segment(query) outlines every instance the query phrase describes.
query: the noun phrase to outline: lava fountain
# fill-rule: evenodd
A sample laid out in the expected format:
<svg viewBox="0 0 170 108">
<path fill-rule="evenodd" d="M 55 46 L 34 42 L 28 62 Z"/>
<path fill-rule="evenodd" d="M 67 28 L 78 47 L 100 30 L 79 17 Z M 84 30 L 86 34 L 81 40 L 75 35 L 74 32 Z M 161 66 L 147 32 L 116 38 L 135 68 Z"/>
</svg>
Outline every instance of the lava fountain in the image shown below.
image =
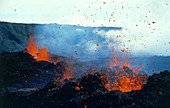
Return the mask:
<svg viewBox="0 0 170 108">
<path fill-rule="evenodd" d="M 119 90 L 123 92 L 129 92 L 133 90 L 138 90 L 142 89 L 143 85 L 146 84 L 147 79 L 147 75 L 145 74 L 139 74 L 138 71 L 144 66 L 142 65 L 138 67 L 135 68 L 137 69 L 132 68 L 132 67 L 128 61 L 130 60 L 128 59 L 119 61 L 114 57 L 113 63 L 111 60 L 108 61 L 112 62 L 110 66 L 111 67 L 114 69 L 113 72 L 116 75 L 114 76 L 110 76 L 111 78 L 109 82 L 109 85 L 107 86 L 109 90 Z M 119 66 L 119 70 L 115 69 L 114 66 Z M 120 65 L 122 64 L 123 66 Z"/>
<path fill-rule="evenodd" d="M 29 55 L 30 54 L 35 57 L 33 58 L 37 60 L 35 61 L 50 61 L 50 57 L 46 49 L 47 48 L 43 48 L 41 47 L 39 51 L 37 44 L 36 44 L 34 39 L 30 34 L 29 38 L 28 51 Z"/>
</svg>

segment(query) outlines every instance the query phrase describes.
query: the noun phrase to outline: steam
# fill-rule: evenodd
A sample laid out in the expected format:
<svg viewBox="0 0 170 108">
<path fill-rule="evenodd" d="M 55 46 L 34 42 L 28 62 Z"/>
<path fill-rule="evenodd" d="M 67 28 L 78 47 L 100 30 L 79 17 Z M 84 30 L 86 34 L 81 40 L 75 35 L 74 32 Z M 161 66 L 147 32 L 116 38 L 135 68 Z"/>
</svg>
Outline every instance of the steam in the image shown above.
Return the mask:
<svg viewBox="0 0 170 108">
<path fill-rule="evenodd" d="M 110 45 L 107 49 L 105 46 L 109 46 L 108 45 L 111 40 L 100 31 L 102 33 L 97 33 L 97 29 L 101 29 L 104 33 L 110 31 L 108 30 L 112 30 L 117 31 L 122 29 L 120 28 L 106 27 L 108 28 L 102 27 L 94 28 L 90 27 L 86 27 L 67 25 L 49 24 L 47 25 L 37 25 L 35 29 L 34 37 L 38 45 L 45 48 L 51 53 L 59 55 L 69 56 L 80 57 L 91 57 L 96 56 L 94 57 L 108 56 L 109 54 L 109 50 L 113 49 Z M 112 41 L 113 43 L 114 45 L 114 41 Z"/>
</svg>

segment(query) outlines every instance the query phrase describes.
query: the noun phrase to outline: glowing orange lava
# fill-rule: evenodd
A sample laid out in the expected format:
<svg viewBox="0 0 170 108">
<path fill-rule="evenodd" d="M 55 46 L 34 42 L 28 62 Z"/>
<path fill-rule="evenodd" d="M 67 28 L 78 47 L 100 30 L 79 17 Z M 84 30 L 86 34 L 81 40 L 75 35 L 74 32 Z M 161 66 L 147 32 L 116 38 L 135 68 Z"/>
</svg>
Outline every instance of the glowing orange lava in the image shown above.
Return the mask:
<svg viewBox="0 0 170 108">
<path fill-rule="evenodd" d="M 119 90 L 123 92 L 129 92 L 133 90 L 138 90 L 142 89 L 143 86 L 146 82 L 147 77 L 145 75 L 141 75 L 142 74 L 138 75 L 122 75 L 118 78 L 117 82 L 111 82 L 115 84 L 114 85 L 113 87 L 109 87 L 109 90 Z"/>
<path fill-rule="evenodd" d="M 36 44 L 32 36 L 29 36 L 29 43 L 28 48 L 29 46 L 28 51 L 28 53 L 35 57 L 37 57 L 38 49 Z"/>
<path fill-rule="evenodd" d="M 133 69 L 129 62 L 129 59 L 125 59 L 121 60 L 118 58 L 114 57 L 113 59 L 113 63 L 110 59 L 109 61 L 111 62 L 110 64 L 110 68 L 113 68 L 115 66 L 119 66 L 120 70 L 116 70 L 115 67 L 113 73 L 118 75 L 116 76 L 112 76 L 113 80 L 110 80 L 109 85 L 107 86 L 109 90 L 119 90 L 123 92 L 129 92 L 133 90 L 138 90 L 142 89 L 142 88 L 145 83 L 147 79 L 147 76 L 143 74 L 139 74 L 137 73 L 140 69 L 141 67 L 142 69 L 143 65 L 140 66 L 135 69 Z M 128 66 L 128 68 L 124 67 L 122 66 Z M 122 73 L 123 72 L 125 73 Z"/>
<path fill-rule="evenodd" d="M 41 48 L 39 51 L 38 48 L 33 37 L 31 36 L 29 36 L 29 42 L 28 49 L 28 53 L 32 55 L 32 57 L 33 55 L 37 62 L 38 61 L 50 61 L 50 58 L 48 53 L 46 49 L 47 48 Z"/>
<path fill-rule="evenodd" d="M 36 60 L 39 61 L 43 61 L 41 60 L 48 61 L 49 61 L 49 56 L 47 51 L 46 48 L 41 48 L 39 52 L 38 56 Z"/>
</svg>

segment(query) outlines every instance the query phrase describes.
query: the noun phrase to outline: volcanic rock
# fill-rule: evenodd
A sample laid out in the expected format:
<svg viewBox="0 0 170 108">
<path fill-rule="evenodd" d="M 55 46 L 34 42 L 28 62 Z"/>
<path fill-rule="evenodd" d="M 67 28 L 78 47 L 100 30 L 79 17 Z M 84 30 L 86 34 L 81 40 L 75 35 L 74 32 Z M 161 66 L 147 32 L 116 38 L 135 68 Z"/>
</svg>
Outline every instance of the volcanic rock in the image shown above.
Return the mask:
<svg viewBox="0 0 170 108">
<path fill-rule="evenodd" d="M 61 79 L 66 69 L 65 68 L 66 65 L 61 65 L 63 64 L 67 64 L 63 62 L 60 63 L 60 62 L 55 65 L 55 64 L 45 61 L 36 61 L 30 54 L 22 52 L 4 52 L 0 53 L 0 70 L 1 68 L 0 77 L 0 86 L 1 88 L 6 87 L 8 87 L 12 85 L 22 81 L 26 81 L 27 84 L 34 79 L 38 81 L 39 83 L 43 83 L 39 80 L 43 79 L 42 80 L 46 79 L 47 80 L 53 78 L 51 77 L 56 77 Z"/>
<path fill-rule="evenodd" d="M 10 102 L 9 106 L 20 107 L 28 106 L 29 107 L 61 107 L 65 108 L 72 107 L 76 108 L 81 107 L 99 108 L 112 107 L 133 107 L 138 107 L 142 108 L 151 107 L 169 107 L 170 105 L 168 102 L 170 96 L 169 92 L 170 78 L 170 73 L 169 71 L 165 71 L 158 74 L 154 74 L 148 78 L 147 82 L 141 90 L 133 90 L 130 92 L 122 92 L 118 90 L 116 90 L 108 91 L 106 87 L 105 86 L 108 82 L 106 75 L 99 73 L 88 74 L 76 80 L 72 81 L 70 81 L 62 86 L 58 80 L 58 79 L 54 78 L 48 83 L 47 83 L 45 87 L 35 93 L 38 95 L 33 94 L 29 96 L 18 96 L 14 94 L 10 95 L 15 95 L 15 97 L 8 97 L 11 103 Z M 49 97 L 48 93 L 52 93 L 50 92 L 54 90 L 54 92 Z M 41 91 L 46 91 L 46 93 L 39 93 L 39 95 L 37 94 Z M 22 103 L 24 104 L 19 104 Z"/>
</svg>

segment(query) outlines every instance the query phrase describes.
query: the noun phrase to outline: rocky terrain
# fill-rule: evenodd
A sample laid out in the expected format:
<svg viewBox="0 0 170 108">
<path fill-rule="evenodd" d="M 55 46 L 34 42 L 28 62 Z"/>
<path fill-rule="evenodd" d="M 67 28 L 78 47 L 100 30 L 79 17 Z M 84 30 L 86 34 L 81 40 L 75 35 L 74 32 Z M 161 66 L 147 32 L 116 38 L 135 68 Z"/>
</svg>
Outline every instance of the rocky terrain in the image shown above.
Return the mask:
<svg viewBox="0 0 170 108">
<path fill-rule="evenodd" d="M 0 97 L 4 99 L 3 102 L 3 107 L 12 107 L 10 108 L 17 107 L 15 108 L 24 107 L 41 107 L 62 108 L 60 107 L 68 108 L 73 107 L 71 108 L 82 107 L 96 108 L 101 107 L 101 108 L 120 107 L 137 107 L 141 108 L 160 107 L 167 108 L 170 106 L 169 102 L 170 96 L 169 92 L 170 90 L 169 83 L 170 85 L 170 72 L 168 71 L 164 71 L 159 74 L 155 74 L 149 77 L 147 81 L 147 83 L 141 90 L 137 91 L 126 92 L 124 93 L 120 91 L 116 90 L 108 91 L 108 90 L 104 85 L 108 82 L 105 78 L 100 76 L 104 76 L 106 75 L 97 73 L 93 74 L 88 74 L 88 75 L 76 80 L 67 82 L 63 85 L 61 81 L 56 78 L 50 79 L 52 80 L 48 83 L 47 83 L 45 87 L 41 89 L 36 91 L 32 94 L 27 96 L 23 96 L 16 93 L 18 92 L 12 93 L 10 93 L 4 90 L 4 94 Z"/>
<path fill-rule="evenodd" d="M 61 78 L 62 78 L 64 70 L 65 69 L 64 66 L 68 64 L 63 61 L 59 62 L 55 64 L 45 61 L 36 61 L 30 54 L 22 52 L 6 52 L 0 53 L 0 67 L 1 71 L 0 72 L 0 87 L 8 87 L 12 85 L 14 85 L 20 82 L 24 82 L 24 86 L 29 86 L 29 83 L 34 82 L 35 82 L 38 84 L 46 83 L 48 80 L 49 79 L 55 76 Z"/>
<path fill-rule="evenodd" d="M 168 71 L 161 72 L 158 74 L 154 74 L 148 77 L 147 82 L 142 88 L 141 90 L 133 90 L 129 92 L 124 92 L 117 90 L 109 90 L 106 85 L 110 82 L 107 76 L 107 70 L 100 69 L 87 71 L 87 73 L 82 75 L 81 77 L 68 80 L 61 80 L 63 76 L 64 71 L 67 66 L 65 62 L 60 62 L 54 65 L 54 64 L 49 62 L 43 61 L 35 61 L 32 56 L 26 53 L 20 52 L 5 52 L 0 54 L 1 65 L 1 87 L 0 92 L 1 98 L 1 107 L 7 108 L 8 107 L 12 108 L 35 107 L 62 108 L 60 107 L 66 108 L 70 108 L 70 107 L 74 108 L 78 107 L 91 108 L 95 108 L 99 107 L 103 108 L 118 107 L 137 107 L 141 108 L 152 107 L 170 107 L 169 101 L 170 97 L 169 90 L 170 92 L 170 72 Z M 26 82 L 22 85 L 25 89 L 10 90 L 8 87 L 12 85 L 15 85 L 22 81 Z M 29 82 L 40 82 L 36 85 L 43 83 L 46 85 L 39 88 L 29 88 Z M 128 70 L 129 74 L 132 74 L 130 70 L 126 67 L 123 68 Z M 48 74 L 45 72 L 48 71 Z"/>
<path fill-rule="evenodd" d="M 27 44 L 28 39 L 29 35 L 33 34 L 33 29 L 35 26 L 35 24 L 22 24 L 2 22 L 0 22 L 0 52 L 5 51 L 16 51 L 23 50 L 25 45 Z"/>
</svg>

